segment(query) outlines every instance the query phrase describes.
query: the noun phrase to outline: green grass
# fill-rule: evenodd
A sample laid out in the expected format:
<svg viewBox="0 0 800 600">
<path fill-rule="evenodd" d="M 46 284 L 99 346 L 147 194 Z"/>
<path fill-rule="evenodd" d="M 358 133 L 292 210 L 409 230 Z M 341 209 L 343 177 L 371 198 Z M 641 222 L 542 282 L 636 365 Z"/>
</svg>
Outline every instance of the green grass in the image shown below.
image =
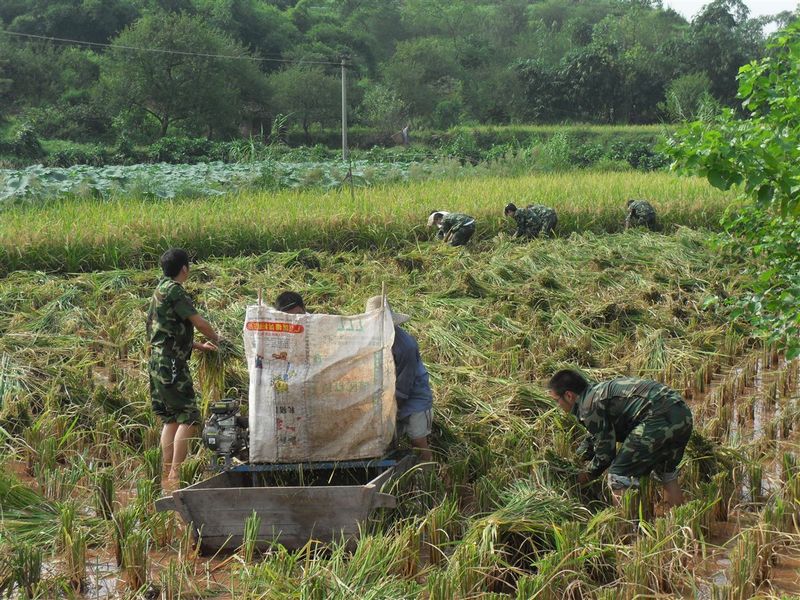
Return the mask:
<svg viewBox="0 0 800 600">
<path fill-rule="evenodd" d="M 574 172 L 513 178 L 473 177 L 412 183 L 356 190 L 353 199 L 348 192 L 246 192 L 221 198 L 205 198 L 175 201 L 155 201 L 128 197 L 104 203 L 96 200 L 69 200 L 39 208 L 20 208 L 4 211 L 0 226 L 0 274 L 24 268 L 69 272 L 154 265 L 163 250 L 176 245 L 190 249 L 197 258 L 245 255 L 307 248 L 337 251 L 357 249 L 379 249 L 390 251 L 432 237 L 424 224 L 431 209 L 469 212 L 480 220 L 476 240 L 479 244 L 501 232 L 513 232 L 513 222 L 502 217 L 502 209 L 510 200 L 517 204 L 540 203 L 555 207 L 559 217 L 558 235 L 567 236 L 574 232 L 613 232 L 622 229 L 626 198 L 650 198 L 667 230 L 676 225 L 714 228 L 733 196 L 715 189 L 701 179 L 681 178 L 666 174 Z"/>
</svg>

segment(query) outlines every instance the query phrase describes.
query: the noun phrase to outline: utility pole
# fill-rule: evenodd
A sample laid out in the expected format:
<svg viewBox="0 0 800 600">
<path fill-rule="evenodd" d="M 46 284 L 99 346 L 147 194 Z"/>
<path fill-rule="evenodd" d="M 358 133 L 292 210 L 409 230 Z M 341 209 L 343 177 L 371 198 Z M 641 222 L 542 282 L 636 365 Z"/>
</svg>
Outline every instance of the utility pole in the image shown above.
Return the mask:
<svg viewBox="0 0 800 600">
<path fill-rule="evenodd" d="M 347 117 L 347 93 L 346 66 L 345 57 L 342 57 L 341 62 L 341 108 L 342 130 L 342 159 L 346 162 L 349 158 L 349 154 L 347 134 L 348 130 Z"/>
</svg>

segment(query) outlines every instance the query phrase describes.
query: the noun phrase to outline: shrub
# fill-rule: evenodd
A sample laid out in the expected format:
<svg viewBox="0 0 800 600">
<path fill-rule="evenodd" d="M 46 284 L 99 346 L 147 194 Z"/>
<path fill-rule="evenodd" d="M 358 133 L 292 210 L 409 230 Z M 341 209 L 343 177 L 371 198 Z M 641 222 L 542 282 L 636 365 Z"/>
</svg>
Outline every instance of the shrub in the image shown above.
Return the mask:
<svg viewBox="0 0 800 600">
<path fill-rule="evenodd" d="M 11 142 L 11 151 L 16 157 L 31 159 L 38 159 L 44 156 L 45 154 L 37 135 L 32 125 L 28 121 L 19 127 Z"/>
<path fill-rule="evenodd" d="M 213 152 L 214 143 L 205 138 L 186 138 L 164 137 L 150 145 L 145 152 L 149 160 L 155 162 L 182 163 L 190 163 L 201 162 L 208 159 Z"/>
<path fill-rule="evenodd" d="M 50 153 L 45 161 L 48 166 L 65 167 L 81 164 L 96 166 L 103 166 L 112 161 L 113 157 L 109 149 L 99 144 L 93 144 L 84 146 L 70 145 L 56 150 Z"/>
</svg>

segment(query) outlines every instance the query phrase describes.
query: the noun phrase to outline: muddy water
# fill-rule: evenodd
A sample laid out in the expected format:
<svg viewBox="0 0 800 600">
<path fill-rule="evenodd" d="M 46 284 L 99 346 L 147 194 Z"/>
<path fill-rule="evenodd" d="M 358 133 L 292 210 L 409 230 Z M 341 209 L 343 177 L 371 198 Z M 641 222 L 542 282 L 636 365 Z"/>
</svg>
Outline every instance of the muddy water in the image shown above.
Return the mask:
<svg viewBox="0 0 800 600">
<path fill-rule="evenodd" d="M 105 559 L 97 556 L 87 560 L 87 589 L 83 597 L 92 600 L 103 600 L 116 598 L 118 589 L 118 569 L 115 561 Z"/>
<path fill-rule="evenodd" d="M 752 485 L 760 485 L 759 496 L 769 496 L 783 487 L 781 457 L 783 452 L 797 453 L 800 442 L 800 433 L 794 426 L 785 439 L 781 427 L 777 426 L 788 404 L 799 398 L 796 383 L 785 397 L 779 389 L 776 399 L 769 396 L 774 385 L 786 369 L 796 369 L 798 365 L 777 361 L 769 367 L 761 356 L 755 362 L 747 385 L 734 396 L 727 442 L 733 444 L 743 444 L 757 452 L 766 450 L 761 481 Z M 712 587 L 723 588 L 729 584 L 728 573 L 731 567 L 730 554 L 740 530 L 756 524 L 758 506 L 752 505 L 753 491 L 746 476 L 740 490 L 741 504 L 732 511 L 729 522 L 714 524 L 708 544 L 712 550 L 697 568 L 696 592 L 689 597 L 708 599 L 712 598 Z M 770 577 L 759 588 L 759 593 L 779 595 L 784 594 L 793 595 L 800 594 L 800 543 L 792 540 L 779 548 L 776 563 L 770 570 Z M 716 416 L 720 387 L 745 374 L 746 367 L 737 366 L 714 376 L 711 387 L 705 394 L 696 394 L 691 404 L 696 417 L 696 424 L 701 427 L 704 420 Z M 774 432 L 774 440 L 768 439 Z"/>
</svg>

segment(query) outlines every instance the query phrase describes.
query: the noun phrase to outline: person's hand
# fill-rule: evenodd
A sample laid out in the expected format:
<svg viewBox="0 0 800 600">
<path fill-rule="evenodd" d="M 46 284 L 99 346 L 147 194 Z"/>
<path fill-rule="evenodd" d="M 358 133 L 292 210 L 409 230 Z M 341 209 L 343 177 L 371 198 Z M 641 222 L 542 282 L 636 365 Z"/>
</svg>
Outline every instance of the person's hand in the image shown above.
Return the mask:
<svg viewBox="0 0 800 600">
<path fill-rule="evenodd" d="M 579 485 L 585 485 L 591 481 L 591 478 L 588 472 L 580 472 L 577 477 L 577 481 Z"/>
<path fill-rule="evenodd" d="M 206 352 L 213 351 L 218 351 L 218 346 L 210 342 L 204 342 L 202 343 L 198 343 L 195 345 L 195 349 Z"/>
</svg>

